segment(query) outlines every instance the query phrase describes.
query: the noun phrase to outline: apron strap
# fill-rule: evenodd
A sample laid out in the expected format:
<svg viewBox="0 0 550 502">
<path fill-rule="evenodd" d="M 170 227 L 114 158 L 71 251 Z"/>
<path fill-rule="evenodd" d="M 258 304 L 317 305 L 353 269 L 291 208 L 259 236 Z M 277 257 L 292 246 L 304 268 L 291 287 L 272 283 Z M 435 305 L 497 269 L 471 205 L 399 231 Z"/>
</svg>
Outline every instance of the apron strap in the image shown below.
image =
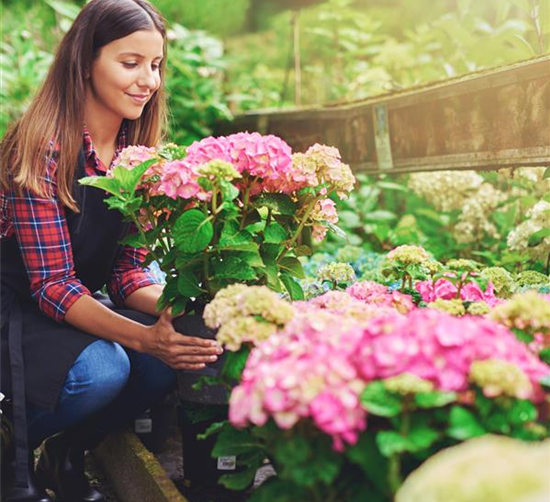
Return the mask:
<svg viewBox="0 0 550 502">
<path fill-rule="evenodd" d="M 25 488 L 29 486 L 28 461 L 29 463 L 28 448 L 25 381 L 24 366 L 22 343 L 22 312 L 19 300 L 15 295 L 11 308 L 9 330 L 9 350 L 11 366 L 13 401 L 13 414 L 15 445 L 15 486 Z"/>
</svg>

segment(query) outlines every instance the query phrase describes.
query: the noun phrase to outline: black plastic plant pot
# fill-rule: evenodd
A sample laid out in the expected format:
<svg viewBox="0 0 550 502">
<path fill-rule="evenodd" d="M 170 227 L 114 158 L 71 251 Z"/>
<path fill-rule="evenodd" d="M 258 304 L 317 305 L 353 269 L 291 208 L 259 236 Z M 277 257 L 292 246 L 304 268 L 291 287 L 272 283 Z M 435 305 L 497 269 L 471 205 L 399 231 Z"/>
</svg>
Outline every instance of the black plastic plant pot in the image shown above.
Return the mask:
<svg viewBox="0 0 550 502">
<path fill-rule="evenodd" d="M 169 435 L 170 427 L 175 411 L 175 405 L 174 396 L 170 393 L 162 402 L 155 405 L 134 419 L 134 431 L 147 449 L 153 453 L 162 453 L 166 448 Z"/>
<path fill-rule="evenodd" d="M 224 364 L 223 354 L 216 362 L 201 370 L 187 371 L 183 370 L 178 372 L 178 390 L 180 403 L 178 413 L 178 421 L 181 430 L 185 485 L 192 488 L 212 488 L 221 489 L 218 484 L 219 477 L 223 474 L 236 471 L 236 457 L 212 458 L 212 451 L 215 441 L 215 436 L 204 440 L 199 440 L 197 436 L 204 433 L 211 424 L 227 419 L 228 409 L 229 392 L 226 387 L 219 385 L 202 385 L 200 389 L 193 388 L 203 376 L 217 377 Z M 215 331 L 206 327 L 201 315 L 185 315 L 172 321 L 177 332 L 187 335 L 211 339 L 215 339 Z"/>
<path fill-rule="evenodd" d="M 223 367 L 225 356 L 222 354 L 217 361 L 200 370 L 184 370 L 178 371 L 178 389 L 180 400 L 184 402 L 205 404 L 206 405 L 227 405 L 229 397 L 229 391 L 224 387 L 220 385 L 203 385 L 200 390 L 193 388 L 200 380 L 203 376 L 217 377 Z M 174 319 L 173 323 L 174 327 L 177 332 L 185 335 L 209 339 L 214 339 L 216 332 L 205 325 L 203 318 L 199 315 L 185 315 Z"/>
<path fill-rule="evenodd" d="M 203 434 L 212 423 L 218 422 L 227 418 L 227 406 L 217 405 L 201 405 L 196 403 L 180 402 L 178 413 L 182 438 L 183 466 L 185 485 L 192 489 L 211 488 L 222 489 L 218 482 L 221 475 L 236 471 L 236 457 L 212 457 L 212 452 L 216 439 L 215 435 L 205 439 L 198 439 L 199 435 Z"/>
</svg>

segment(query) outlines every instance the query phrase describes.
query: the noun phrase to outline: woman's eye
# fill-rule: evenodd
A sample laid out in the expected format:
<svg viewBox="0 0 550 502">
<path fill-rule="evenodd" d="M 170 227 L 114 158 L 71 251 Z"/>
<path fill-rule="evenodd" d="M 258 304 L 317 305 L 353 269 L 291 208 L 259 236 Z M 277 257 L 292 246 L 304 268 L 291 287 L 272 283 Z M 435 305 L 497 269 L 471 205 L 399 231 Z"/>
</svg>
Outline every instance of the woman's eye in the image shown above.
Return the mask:
<svg viewBox="0 0 550 502">
<path fill-rule="evenodd" d="M 139 65 L 135 62 L 123 62 L 122 64 L 127 68 L 134 68 L 138 66 Z"/>
<path fill-rule="evenodd" d="M 159 70 L 160 66 L 159 64 L 152 64 L 151 68 L 152 68 L 153 71 L 155 71 Z"/>
</svg>

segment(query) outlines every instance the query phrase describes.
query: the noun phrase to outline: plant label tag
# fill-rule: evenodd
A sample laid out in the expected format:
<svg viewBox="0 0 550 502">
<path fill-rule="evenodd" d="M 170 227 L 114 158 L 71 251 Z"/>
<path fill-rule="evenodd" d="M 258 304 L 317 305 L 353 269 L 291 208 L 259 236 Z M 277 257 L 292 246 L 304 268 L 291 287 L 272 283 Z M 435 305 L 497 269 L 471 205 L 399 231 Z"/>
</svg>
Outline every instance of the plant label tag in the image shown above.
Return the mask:
<svg viewBox="0 0 550 502">
<path fill-rule="evenodd" d="M 276 471 L 271 464 L 267 464 L 262 466 L 257 469 L 254 480 L 253 484 L 253 488 L 256 489 L 264 482 L 269 478 L 276 475 Z"/>
<path fill-rule="evenodd" d="M 140 419 L 136 419 L 134 423 L 134 432 L 137 433 L 151 433 L 152 431 L 152 419 L 150 418 L 142 418 Z"/>
<path fill-rule="evenodd" d="M 220 470 L 235 470 L 236 468 L 236 456 L 221 456 L 223 457 L 218 457 L 217 464 L 217 469 Z"/>
</svg>

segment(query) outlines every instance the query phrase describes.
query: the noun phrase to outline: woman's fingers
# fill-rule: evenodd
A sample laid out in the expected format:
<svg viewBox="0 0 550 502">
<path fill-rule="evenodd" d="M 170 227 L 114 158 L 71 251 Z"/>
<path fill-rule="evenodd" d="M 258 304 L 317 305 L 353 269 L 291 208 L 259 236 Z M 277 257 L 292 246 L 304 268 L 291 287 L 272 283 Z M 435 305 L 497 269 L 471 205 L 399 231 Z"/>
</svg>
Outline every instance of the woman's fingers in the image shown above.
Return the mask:
<svg viewBox="0 0 550 502">
<path fill-rule="evenodd" d="M 197 355 L 210 356 L 216 356 L 220 355 L 222 351 L 218 348 L 213 346 L 211 347 L 200 347 L 189 345 L 175 345 L 172 350 L 174 353 L 181 354 Z"/>
<path fill-rule="evenodd" d="M 214 340 L 209 339 L 205 339 L 198 337 L 189 336 L 180 334 L 180 336 L 176 339 L 175 337 L 174 341 L 180 345 L 187 346 L 192 346 L 205 349 L 209 349 L 213 348 L 218 350 L 220 354 L 222 350 L 218 343 Z"/>
<path fill-rule="evenodd" d="M 199 370 L 205 368 L 206 364 L 197 364 L 181 363 L 171 367 L 174 369 L 179 370 Z"/>
<path fill-rule="evenodd" d="M 218 359 L 217 356 L 197 356 L 191 355 L 183 354 L 172 358 L 175 362 L 192 363 L 213 363 Z"/>
</svg>

